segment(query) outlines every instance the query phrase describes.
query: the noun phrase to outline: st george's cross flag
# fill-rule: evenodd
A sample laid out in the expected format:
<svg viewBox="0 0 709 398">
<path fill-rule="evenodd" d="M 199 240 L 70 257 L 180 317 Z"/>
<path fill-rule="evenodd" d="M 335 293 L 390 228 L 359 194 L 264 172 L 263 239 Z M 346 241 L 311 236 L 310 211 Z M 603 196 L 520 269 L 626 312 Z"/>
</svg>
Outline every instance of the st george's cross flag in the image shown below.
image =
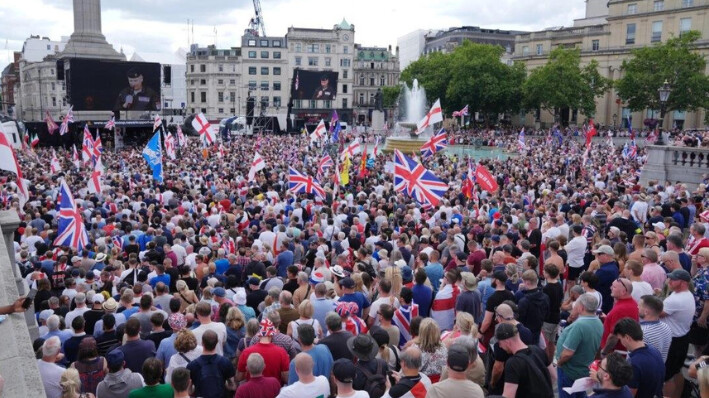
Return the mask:
<svg viewBox="0 0 709 398">
<path fill-rule="evenodd" d="M 361 152 L 361 146 L 358 140 L 356 139 L 355 139 L 348 145 L 340 155 L 340 159 L 344 161 L 346 155 L 348 155 L 351 160 L 353 158 L 355 154 L 357 154 Z"/>
<path fill-rule="evenodd" d="M 72 162 L 77 169 L 79 169 L 81 164 L 81 163 L 77 149 L 75 145 L 76 144 L 73 145 Z"/>
<path fill-rule="evenodd" d="M 375 145 L 374 145 L 372 154 L 375 160 L 379 153 L 379 143 L 380 137 L 377 136 L 375 141 Z"/>
<path fill-rule="evenodd" d="M 311 142 L 317 142 L 321 140 L 324 135 L 327 131 L 325 124 L 323 119 L 321 119 L 319 123 L 315 129 L 310 135 L 310 138 Z"/>
<path fill-rule="evenodd" d="M 183 146 L 187 145 L 187 140 L 184 134 L 180 125 L 178 125 L 177 128 L 177 144 L 181 147 L 185 147 Z"/>
<path fill-rule="evenodd" d="M 427 127 L 443 121 L 442 110 L 440 103 L 440 99 L 437 99 L 433 105 L 430 110 L 417 124 L 417 129 L 415 133 L 419 134 L 424 131 Z"/>
<path fill-rule="evenodd" d="M 210 145 L 216 142 L 216 138 L 215 133 L 211 130 L 211 125 L 203 113 L 198 113 L 200 114 L 195 115 L 192 121 L 193 128 L 197 131 L 200 138 L 204 146 Z"/>
<path fill-rule="evenodd" d="M 241 219 L 238 223 L 238 231 L 240 232 L 247 228 L 248 227 L 250 222 L 249 220 L 248 213 L 245 211 L 244 211 Z"/>
<path fill-rule="evenodd" d="M 448 185 L 441 180 L 419 163 L 408 157 L 398 150 L 395 150 L 394 184 L 396 192 L 402 192 L 414 199 L 420 204 L 427 203 L 435 207 L 448 189 Z"/>
<path fill-rule="evenodd" d="M 8 171 L 16 175 L 20 209 L 22 209 L 29 198 L 26 180 L 23 179 L 23 176 L 13 148 L 7 140 L 7 136 L 0 131 L 0 170 Z"/>
<path fill-rule="evenodd" d="M 95 194 L 100 194 L 101 190 L 102 180 L 101 182 L 102 171 L 98 170 L 94 170 L 91 174 L 90 178 L 88 182 L 88 192 Z"/>
<path fill-rule="evenodd" d="M 53 174 L 57 174 L 61 172 L 62 170 L 61 165 L 56 155 L 54 148 L 52 148 L 52 156 L 50 162 L 50 172 Z"/>
<path fill-rule="evenodd" d="M 431 157 L 436 153 L 446 148 L 448 144 L 447 137 L 447 133 L 445 129 L 441 129 L 438 133 L 432 136 L 421 148 L 422 157 L 425 159 Z"/>
<path fill-rule="evenodd" d="M 159 114 L 156 114 L 154 120 L 153 131 L 157 130 L 162 128 L 163 122 L 162 124 L 162 120 Z"/>
<path fill-rule="evenodd" d="M 254 156 L 254 158 L 251 164 L 248 175 L 248 181 L 253 181 L 257 172 L 265 168 L 266 166 L 265 161 L 261 155 L 257 152 L 256 152 Z"/>
<path fill-rule="evenodd" d="M 62 180 L 60 188 L 60 195 L 61 197 L 59 209 L 57 238 L 53 241 L 55 246 L 68 246 L 79 251 L 89 243 L 88 235 L 85 227 L 81 213 L 66 182 Z"/>
<path fill-rule="evenodd" d="M 289 190 L 294 193 L 301 193 L 312 194 L 324 199 L 326 195 L 324 190 L 317 180 L 310 176 L 301 173 L 289 166 Z"/>
<path fill-rule="evenodd" d="M 455 320 L 455 303 L 460 291 L 457 285 L 446 284 L 436 295 L 431 308 L 431 317 L 439 326 L 442 331 L 447 330 L 452 330 Z"/>
<path fill-rule="evenodd" d="M 165 150 L 167 155 L 170 159 L 175 160 L 176 158 L 176 154 L 175 145 L 176 145 L 174 136 L 169 132 L 168 131 L 165 137 Z"/>
</svg>

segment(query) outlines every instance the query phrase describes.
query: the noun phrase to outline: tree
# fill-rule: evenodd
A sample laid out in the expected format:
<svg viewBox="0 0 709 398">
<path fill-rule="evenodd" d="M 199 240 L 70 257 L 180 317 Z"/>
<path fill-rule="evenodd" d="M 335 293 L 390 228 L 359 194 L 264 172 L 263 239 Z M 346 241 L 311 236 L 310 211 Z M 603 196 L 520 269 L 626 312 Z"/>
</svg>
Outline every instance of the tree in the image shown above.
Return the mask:
<svg viewBox="0 0 709 398">
<path fill-rule="evenodd" d="M 388 86 L 382 87 L 383 107 L 386 108 L 394 108 L 401 91 L 401 85 L 397 85 L 395 86 Z"/>
<path fill-rule="evenodd" d="M 663 84 L 666 79 L 671 86 L 672 90 L 666 105 L 666 110 L 685 110 L 692 111 L 706 106 L 709 93 L 709 78 L 704 74 L 706 63 L 703 56 L 693 51 L 694 44 L 702 35 L 696 31 L 684 33 L 681 37 L 668 39 L 665 43 L 633 50 L 631 59 L 624 61 L 621 68 L 624 76 L 615 82 L 619 97 L 625 101 L 630 109 L 634 111 L 640 111 L 646 109 L 660 109 L 659 95 L 658 90 Z"/>
<path fill-rule="evenodd" d="M 400 75 L 400 80 L 410 86 L 415 78 L 417 79 L 420 85 L 425 88 L 428 99 L 433 101 L 437 98 L 440 98 L 443 106 L 447 109 L 445 97 L 447 87 L 450 80 L 450 66 L 448 63 L 449 54 L 444 54 L 439 52 L 435 52 L 427 55 L 410 64 Z"/>
<path fill-rule="evenodd" d="M 580 64 L 580 49 L 567 49 L 559 47 L 551 52 L 548 61 L 544 66 L 534 69 L 523 84 L 524 109 L 535 109 L 540 108 L 548 111 L 557 116 L 562 108 L 578 109 L 588 116 L 593 116 L 595 112 L 595 97 L 600 96 L 611 87 L 611 81 L 601 76 L 598 72 L 598 63 L 594 60 L 582 68 Z"/>
</svg>

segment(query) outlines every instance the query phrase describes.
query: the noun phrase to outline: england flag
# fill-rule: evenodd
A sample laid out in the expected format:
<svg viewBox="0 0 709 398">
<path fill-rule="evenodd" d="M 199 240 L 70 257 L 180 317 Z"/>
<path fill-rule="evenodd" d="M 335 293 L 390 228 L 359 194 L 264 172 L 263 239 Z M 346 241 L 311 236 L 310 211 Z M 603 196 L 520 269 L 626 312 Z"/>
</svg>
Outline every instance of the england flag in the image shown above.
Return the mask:
<svg viewBox="0 0 709 398">
<path fill-rule="evenodd" d="M 258 152 L 256 152 L 249 171 L 248 177 L 248 181 L 253 181 L 257 172 L 265 168 L 266 166 L 265 161 Z"/>
</svg>

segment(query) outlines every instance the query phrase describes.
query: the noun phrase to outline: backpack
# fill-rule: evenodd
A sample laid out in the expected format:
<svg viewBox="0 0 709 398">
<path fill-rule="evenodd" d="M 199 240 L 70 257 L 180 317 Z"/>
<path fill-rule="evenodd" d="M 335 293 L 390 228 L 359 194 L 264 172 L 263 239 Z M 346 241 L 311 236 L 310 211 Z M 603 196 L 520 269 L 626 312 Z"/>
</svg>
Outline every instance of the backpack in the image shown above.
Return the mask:
<svg viewBox="0 0 709 398">
<path fill-rule="evenodd" d="M 365 384 L 363 390 L 367 392 L 370 398 L 381 398 L 384 394 L 386 389 L 385 382 L 386 384 L 385 376 L 381 374 L 382 372 L 382 360 L 376 360 L 377 364 L 377 369 L 375 374 L 372 374 L 369 370 L 362 366 L 358 362 L 355 366 L 364 374 L 366 379 Z"/>
<path fill-rule="evenodd" d="M 92 363 L 87 363 L 79 361 L 75 361 L 75 366 L 79 372 L 79 376 L 81 383 L 81 392 L 85 394 L 89 392 L 95 394 L 99 383 L 106 377 L 106 373 L 103 367 L 103 358 L 100 357 Z"/>
</svg>

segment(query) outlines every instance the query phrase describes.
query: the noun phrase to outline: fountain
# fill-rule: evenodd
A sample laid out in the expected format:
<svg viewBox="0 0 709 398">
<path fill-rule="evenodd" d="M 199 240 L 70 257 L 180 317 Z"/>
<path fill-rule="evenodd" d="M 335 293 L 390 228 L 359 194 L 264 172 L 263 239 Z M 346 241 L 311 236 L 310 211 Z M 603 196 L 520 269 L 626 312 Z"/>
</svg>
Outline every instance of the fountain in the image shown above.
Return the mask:
<svg viewBox="0 0 709 398">
<path fill-rule="evenodd" d="M 421 146 L 430 138 L 432 128 L 428 127 L 419 134 L 415 133 L 418 123 L 428 111 L 425 89 L 419 85 L 418 80 L 415 78 L 410 89 L 404 82 L 398 102 L 398 113 L 397 122 L 394 127 L 394 132 L 393 136 L 387 138 L 385 146 L 383 150 L 386 152 L 393 152 L 396 148 L 407 154 L 419 151 Z"/>
</svg>

